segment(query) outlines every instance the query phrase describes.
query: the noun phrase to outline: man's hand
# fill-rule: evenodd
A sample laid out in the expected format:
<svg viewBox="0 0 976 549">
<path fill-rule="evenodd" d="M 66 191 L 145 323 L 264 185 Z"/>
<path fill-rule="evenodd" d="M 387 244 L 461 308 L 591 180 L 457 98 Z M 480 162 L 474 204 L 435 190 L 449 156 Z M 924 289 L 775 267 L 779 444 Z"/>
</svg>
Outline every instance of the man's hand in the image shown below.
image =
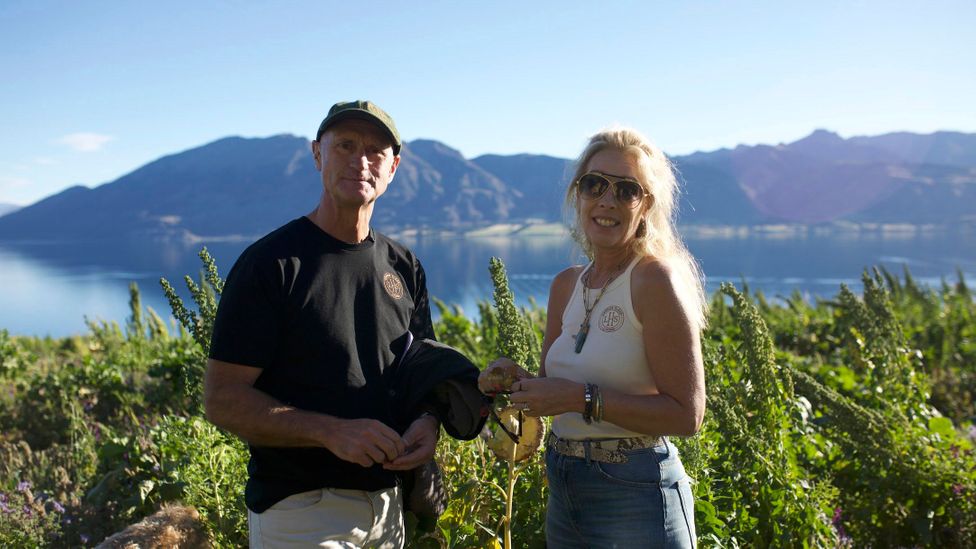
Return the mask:
<svg viewBox="0 0 976 549">
<path fill-rule="evenodd" d="M 391 470 L 410 470 L 430 460 L 434 455 L 439 433 L 439 421 L 432 415 L 424 415 L 414 420 L 402 437 L 406 445 L 406 452 L 390 462 L 384 464 L 384 469 Z"/>
<path fill-rule="evenodd" d="M 367 467 L 380 463 L 389 463 L 406 452 L 408 444 L 396 431 L 379 421 L 372 419 L 344 419 L 325 414 L 299 409 L 286 405 L 252 386 L 262 369 L 208 359 L 205 381 L 205 407 L 208 420 L 257 446 L 282 447 L 325 447 L 341 459 Z"/>
<path fill-rule="evenodd" d="M 335 419 L 334 424 L 330 430 L 326 446 L 331 452 L 341 459 L 362 465 L 364 467 L 370 467 L 378 463 L 386 464 L 402 456 L 407 449 L 408 442 L 390 427 L 375 419 Z"/>
</svg>

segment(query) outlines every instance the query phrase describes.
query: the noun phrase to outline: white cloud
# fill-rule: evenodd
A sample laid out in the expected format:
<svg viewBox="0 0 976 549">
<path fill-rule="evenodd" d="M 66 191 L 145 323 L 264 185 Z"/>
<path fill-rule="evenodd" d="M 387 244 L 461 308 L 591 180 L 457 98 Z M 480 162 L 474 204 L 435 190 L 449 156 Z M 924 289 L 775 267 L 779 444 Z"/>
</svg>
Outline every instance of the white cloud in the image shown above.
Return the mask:
<svg viewBox="0 0 976 549">
<path fill-rule="evenodd" d="M 77 151 L 84 152 L 92 152 L 100 150 L 104 144 L 115 138 L 111 136 L 93 133 L 81 132 L 66 135 L 58 139 L 57 142 L 68 146 Z"/>
<path fill-rule="evenodd" d="M 14 203 L 21 204 L 21 200 L 16 199 L 17 191 L 30 187 L 34 183 L 30 180 L 22 177 L 16 177 L 0 176 L 0 202 L 5 203 Z"/>
</svg>

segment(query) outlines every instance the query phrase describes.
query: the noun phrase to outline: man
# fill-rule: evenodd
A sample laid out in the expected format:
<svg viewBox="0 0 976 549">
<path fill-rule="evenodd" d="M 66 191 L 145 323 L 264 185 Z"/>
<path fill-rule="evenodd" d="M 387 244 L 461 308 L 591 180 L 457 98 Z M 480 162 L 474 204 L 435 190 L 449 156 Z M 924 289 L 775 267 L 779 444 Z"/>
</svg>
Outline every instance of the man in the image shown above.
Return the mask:
<svg viewBox="0 0 976 549">
<path fill-rule="evenodd" d="M 417 338 L 433 338 L 424 270 L 408 249 L 369 228 L 376 201 L 385 192 L 399 167 L 401 140 L 391 117 L 370 101 L 354 101 L 335 104 L 321 123 L 311 149 L 323 188 L 320 200 L 312 212 L 281 227 L 245 249 L 228 276 L 216 317 L 205 382 L 205 404 L 208 420 L 248 441 L 251 452 L 246 493 L 251 547 L 402 547 L 404 540 L 402 499 L 395 472 L 412 469 L 432 459 L 440 426 L 435 416 L 413 410 L 409 418 L 395 417 L 387 375 L 402 349 L 408 330 Z M 390 425 L 405 425 L 402 435 Z"/>
</svg>

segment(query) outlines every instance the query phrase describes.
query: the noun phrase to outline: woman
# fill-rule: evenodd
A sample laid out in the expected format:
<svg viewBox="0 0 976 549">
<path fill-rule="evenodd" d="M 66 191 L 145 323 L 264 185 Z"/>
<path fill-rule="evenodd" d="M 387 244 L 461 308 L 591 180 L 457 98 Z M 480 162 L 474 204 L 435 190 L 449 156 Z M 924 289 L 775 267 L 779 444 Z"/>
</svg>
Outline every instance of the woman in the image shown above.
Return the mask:
<svg viewBox="0 0 976 549">
<path fill-rule="evenodd" d="M 557 275 L 551 286 L 539 378 L 532 379 L 509 359 L 498 359 L 482 375 L 483 381 L 502 371 L 520 378 L 510 386 L 512 403 L 531 416 L 554 416 L 546 451 L 547 474 L 550 491 L 546 523 L 547 547 L 692 547 L 696 544 L 691 487 L 676 450 L 666 435 L 692 436 L 702 424 L 705 405 L 704 379 L 699 334 L 704 325 L 706 307 L 699 269 L 678 236 L 673 222 L 678 184 L 667 156 L 637 132 L 629 129 L 612 129 L 594 135 L 581 155 L 565 200 L 575 209 L 574 236 L 591 261 L 590 265 L 570 267 Z"/>
</svg>

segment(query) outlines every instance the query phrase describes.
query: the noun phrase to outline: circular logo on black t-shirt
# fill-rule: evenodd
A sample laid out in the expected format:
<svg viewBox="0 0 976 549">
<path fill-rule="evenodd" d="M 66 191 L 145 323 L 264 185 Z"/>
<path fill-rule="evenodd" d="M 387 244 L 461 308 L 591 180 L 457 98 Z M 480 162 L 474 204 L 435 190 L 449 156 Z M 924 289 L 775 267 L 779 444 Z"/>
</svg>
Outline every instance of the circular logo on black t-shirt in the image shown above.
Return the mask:
<svg viewBox="0 0 976 549">
<path fill-rule="evenodd" d="M 404 296 L 405 291 L 402 283 L 397 275 L 388 272 L 383 275 L 383 286 L 387 293 L 393 298 L 399 300 Z"/>
<path fill-rule="evenodd" d="M 624 319 L 624 311 L 618 306 L 612 305 L 605 308 L 601 313 L 599 326 L 602 331 L 607 332 L 612 332 L 617 330 L 623 325 Z"/>
</svg>

